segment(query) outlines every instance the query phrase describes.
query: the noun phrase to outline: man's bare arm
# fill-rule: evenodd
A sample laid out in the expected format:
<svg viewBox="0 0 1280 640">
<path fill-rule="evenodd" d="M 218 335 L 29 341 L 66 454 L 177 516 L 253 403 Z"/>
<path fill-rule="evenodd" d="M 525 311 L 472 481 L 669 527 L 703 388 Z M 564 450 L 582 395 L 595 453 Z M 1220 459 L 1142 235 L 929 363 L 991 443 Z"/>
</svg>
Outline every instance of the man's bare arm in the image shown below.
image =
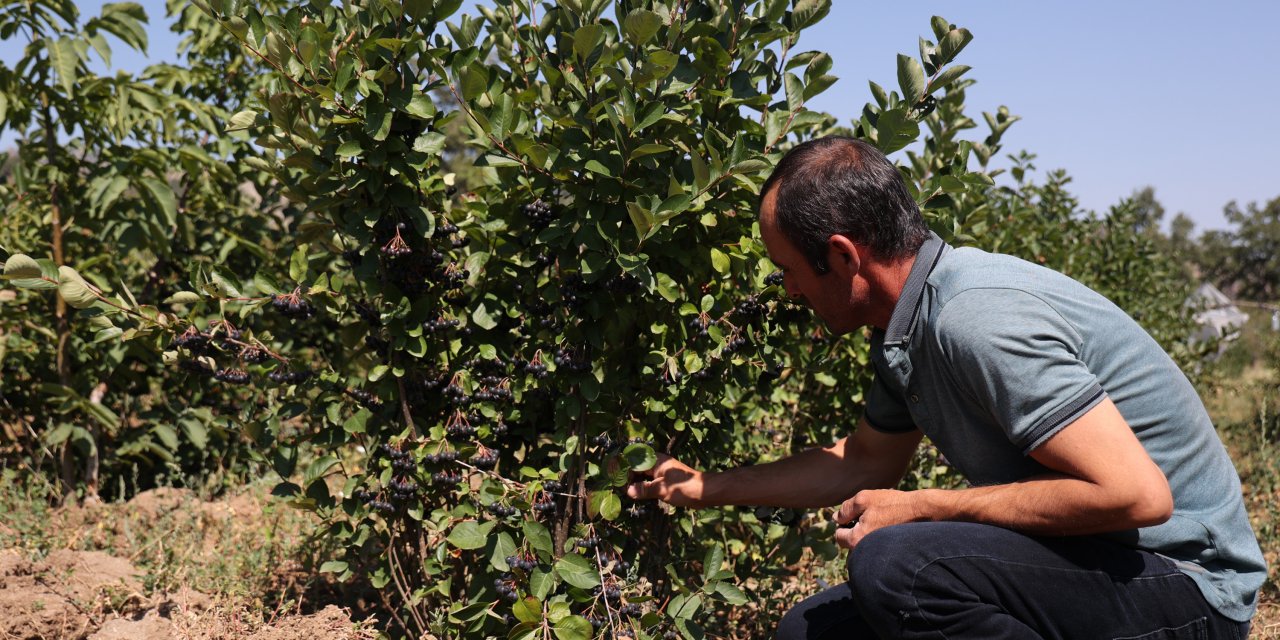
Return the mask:
<svg viewBox="0 0 1280 640">
<path fill-rule="evenodd" d="M 923 490 L 914 492 L 864 491 L 844 503 L 836 520 L 841 523 L 858 522 L 853 528 L 836 533 L 838 543 L 851 548 L 864 536 L 879 528 L 903 522 L 931 520 L 981 522 L 1033 534 L 1048 535 L 1086 535 L 1161 524 L 1170 517 L 1173 507 L 1172 495 L 1162 470 L 1153 462 L 1111 400 L 1106 399 L 1029 454 L 1053 472 L 1010 484 L 955 490 Z"/>
<path fill-rule="evenodd" d="M 901 479 L 922 436 L 918 431 L 902 434 L 887 434 L 875 431 L 863 419 L 852 434 L 827 447 L 810 449 L 776 462 L 706 473 L 695 470 L 673 458 L 661 455 L 656 465 L 627 487 L 627 494 L 634 499 L 659 499 L 678 506 L 756 505 L 795 508 L 813 508 L 837 505 L 862 489 L 895 487 Z"/>
</svg>

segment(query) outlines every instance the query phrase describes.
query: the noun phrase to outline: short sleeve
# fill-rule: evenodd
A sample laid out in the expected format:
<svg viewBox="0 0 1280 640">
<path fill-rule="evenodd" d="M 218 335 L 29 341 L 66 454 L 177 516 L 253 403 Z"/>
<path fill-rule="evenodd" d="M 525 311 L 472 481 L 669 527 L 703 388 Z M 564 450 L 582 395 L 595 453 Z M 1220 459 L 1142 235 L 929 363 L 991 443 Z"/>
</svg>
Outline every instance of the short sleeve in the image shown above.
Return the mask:
<svg viewBox="0 0 1280 640">
<path fill-rule="evenodd" d="M 1016 289 L 970 289 L 949 300 L 937 316 L 934 336 L 956 384 L 988 412 L 1005 432 L 1006 437 L 1026 455 L 1058 432 L 1100 402 L 1106 396 L 1095 376 L 1080 358 L 1083 339 L 1079 332 L 1049 304 L 1035 295 Z"/>
<path fill-rule="evenodd" d="M 879 369 L 878 358 L 873 356 L 873 361 L 876 365 L 875 375 L 867 394 L 865 412 L 864 416 L 868 424 L 877 431 L 888 433 L 905 433 L 917 429 L 901 395 L 893 391 L 885 381 L 884 376 Z"/>
</svg>

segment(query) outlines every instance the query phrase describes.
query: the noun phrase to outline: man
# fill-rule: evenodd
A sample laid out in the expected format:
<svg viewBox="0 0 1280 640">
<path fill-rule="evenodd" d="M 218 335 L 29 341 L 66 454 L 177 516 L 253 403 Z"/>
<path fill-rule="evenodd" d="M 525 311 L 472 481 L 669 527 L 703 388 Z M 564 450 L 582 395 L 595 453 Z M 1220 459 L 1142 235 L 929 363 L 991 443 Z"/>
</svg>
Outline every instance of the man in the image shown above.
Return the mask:
<svg viewBox="0 0 1280 640">
<path fill-rule="evenodd" d="M 872 146 L 850 138 L 829 137 L 804 143 L 787 154 L 763 188 L 760 227 L 769 255 L 783 272 L 787 294 L 811 307 L 836 335 L 871 325 L 875 378 L 863 417 L 852 434 L 826 448 L 812 449 L 773 463 L 704 474 L 666 456 L 627 489 L 630 497 L 698 507 L 750 504 L 811 509 L 839 504 L 837 542 L 849 550 L 849 582 L 811 597 L 792 609 L 780 623 L 779 638 L 1245 638 L 1266 568 L 1244 509 L 1238 477 L 1192 385 L 1152 338 L 1110 301 L 1066 276 L 1011 257 L 949 247 L 927 229 L 895 166 Z M 923 435 L 927 435 L 973 487 L 955 490 L 894 491 Z"/>
</svg>

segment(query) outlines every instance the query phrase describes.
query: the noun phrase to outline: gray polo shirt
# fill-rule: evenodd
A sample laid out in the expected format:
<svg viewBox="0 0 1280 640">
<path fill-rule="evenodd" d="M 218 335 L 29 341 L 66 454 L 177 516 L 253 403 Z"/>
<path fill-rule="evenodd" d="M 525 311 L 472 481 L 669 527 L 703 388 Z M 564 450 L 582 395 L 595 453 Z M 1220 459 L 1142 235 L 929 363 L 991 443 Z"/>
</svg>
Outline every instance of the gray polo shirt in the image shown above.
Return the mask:
<svg viewBox="0 0 1280 640">
<path fill-rule="evenodd" d="M 1247 621 L 1255 611 L 1257 592 L 1266 577 L 1265 563 L 1244 508 L 1238 476 L 1193 386 L 1160 346 L 1140 326 L 1106 298 L 1066 276 L 1016 258 L 969 248 L 953 249 L 934 236 L 922 247 L 886 330 L 872 332 L 872 356 L 876 376 L 867 400 L 866 419 L 875 429 L 891 433 L 921 429 L 972 485 L 1004 484 L 1049 471 L 1027 454 L 1109 396 L 1168 480 L 1174 497 L 1174 516 L 1162 525 L 1108 534 L 1122 542 L 1166 556 L 1195 581 L 1211 605 L 1230 619 Z"/>
</svg>

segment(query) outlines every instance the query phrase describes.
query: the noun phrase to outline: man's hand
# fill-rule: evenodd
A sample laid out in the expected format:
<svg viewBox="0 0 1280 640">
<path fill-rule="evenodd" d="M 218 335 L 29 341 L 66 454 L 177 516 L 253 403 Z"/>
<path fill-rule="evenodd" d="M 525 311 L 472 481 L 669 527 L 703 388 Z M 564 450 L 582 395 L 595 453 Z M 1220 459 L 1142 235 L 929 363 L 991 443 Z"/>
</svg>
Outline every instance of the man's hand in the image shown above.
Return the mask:
<svg viewBox="0 0 1280 640">
<path fill-rule="evenodd" d="M 633 472 L 633 482 L 626 487 L 626 494 L 633 499 L 640 500 L 657 499 L 676 506 L 702 506 L 703 494 L 703 473 L 690 467 L 663 453 L 658 453 L 656 465 L 643 472 Z"/>
<path fill-rule="evenodd" d="M 880 528 L 924 519 L 917 499 L 920 492 L 907 492 L 887 489 L 860 491 L 842 504 L 835 516 L 835 520 L 840 527 L 835 534 L 837 545 L 851 550 L 867 535 Z"/>
</svg>

